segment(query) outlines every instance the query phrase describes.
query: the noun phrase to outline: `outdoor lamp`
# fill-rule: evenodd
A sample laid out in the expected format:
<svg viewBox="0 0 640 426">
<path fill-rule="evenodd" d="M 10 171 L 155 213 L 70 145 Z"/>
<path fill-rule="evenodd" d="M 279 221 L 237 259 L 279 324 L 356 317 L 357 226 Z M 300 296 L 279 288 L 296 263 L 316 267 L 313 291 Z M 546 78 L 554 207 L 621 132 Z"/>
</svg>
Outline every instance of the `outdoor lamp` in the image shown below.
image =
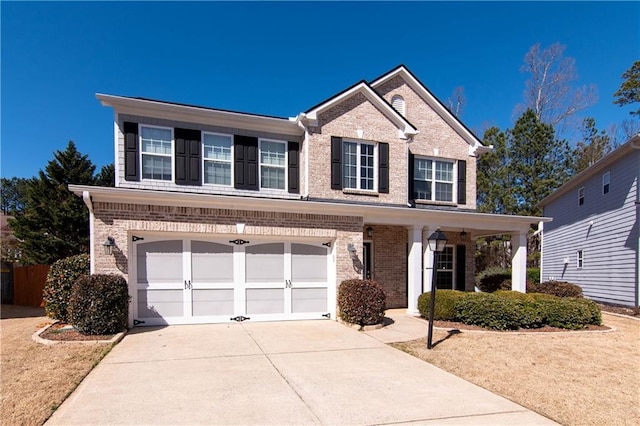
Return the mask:
<svg viewBox="0 0 640 426">
<path fill-rule="evenodd" d="M 104 254 L 109 256 L 112 255 L 113 251 L 113 247 L 115 246 L 115 242 L 114 238 L 109 236 L 102 244 L 102 245 L 104 249 Z"/>
<path fill-rule="evenodd" d="M 432 347 L 433 322 L 435 301 L 436 285 L 437 259 L 438 254 L 443 251 L 447 243 L 447 239 L 443 232 L 438 229 L 428 238 L 429 249 L 434 252 L 433 269 L 430 299 L 429 324 L 427 343 L 427 349 L 431 349 Z"/>
<path fill-rule="evenodd" d="M 368 238 L 372 238 L 373 236 L 373 228 L 370 226 L 368 226 L 366 230 L 366 234 Z"/>
<path fill-rule="evenodd" d="M 465 232 L 464 228 L 460 234 L 460 241 L 465 242 L 467 241 L 467 236 L 469 235 Z"/>
</svg>

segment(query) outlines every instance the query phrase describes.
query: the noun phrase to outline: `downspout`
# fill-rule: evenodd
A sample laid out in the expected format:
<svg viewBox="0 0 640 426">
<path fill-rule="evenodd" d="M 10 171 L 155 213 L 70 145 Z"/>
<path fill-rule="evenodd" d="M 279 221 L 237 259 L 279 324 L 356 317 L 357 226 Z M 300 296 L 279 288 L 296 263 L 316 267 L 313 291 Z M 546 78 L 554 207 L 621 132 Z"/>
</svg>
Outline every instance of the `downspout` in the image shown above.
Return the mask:
<svg viewBox="0 0 640 426">
<path fill-rule="evenodd" d="M 83 200 L 89 211 L 90 240 L 90 273 L 93 274 L 95 273 L 95 258 L 94 254 L 95 250 L 94 237 L 94 213 L 93 206 L 90 193 L 89 191 L 83 191 L 82 196 Z"/>
<path fill-rule="evenodd" d="M 304 183 L 305 181 L 303 193 L 300 195 L 304 198 L 307 199 L 309 195 L 309 132 L 307 127 L 305 124 L 307 118 L 305 113 L 301 113 L 296 117 L 296 121 L 299 127 L 301 127 L 304 131 L 304 138 L 303 142 L 304 146 Z"/>
</svg>

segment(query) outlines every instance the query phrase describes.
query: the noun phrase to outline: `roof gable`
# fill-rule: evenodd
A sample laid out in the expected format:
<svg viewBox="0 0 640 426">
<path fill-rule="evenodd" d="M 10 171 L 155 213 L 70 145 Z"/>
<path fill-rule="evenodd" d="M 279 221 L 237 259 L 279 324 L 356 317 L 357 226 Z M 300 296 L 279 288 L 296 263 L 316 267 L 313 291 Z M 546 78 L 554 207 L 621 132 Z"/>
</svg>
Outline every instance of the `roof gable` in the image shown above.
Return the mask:
<svg viewBox="0 0 640 426">
<path fill-rule="evenodd" d="M 372 81 L 369 86 L 374 89 L 397 76 L 401 77 L 414 92 L 421 98 L 450 126 L 467 142 L 476 154 L 480 154 L 491 151 L 492 147 L 485 146 L 457 117 L 453 115 L 437 97 L 414 75 L 404 65 L 400 65 Z"/>
<path fill-rule="evenodd" d="M 332 107 L 357 94 L 361 94 L 398 128 L 404 138 L 408 138 L 418 133 L 418 129 L 414 126 L 400 114 L 364 80 L 363 80 L 315 106 L 305 112 L 300 114 L 298 118 L 303 121 L 307 121 L 311 125 L 317 125 L 318 115 L 326 111 Z"/>
</svg>

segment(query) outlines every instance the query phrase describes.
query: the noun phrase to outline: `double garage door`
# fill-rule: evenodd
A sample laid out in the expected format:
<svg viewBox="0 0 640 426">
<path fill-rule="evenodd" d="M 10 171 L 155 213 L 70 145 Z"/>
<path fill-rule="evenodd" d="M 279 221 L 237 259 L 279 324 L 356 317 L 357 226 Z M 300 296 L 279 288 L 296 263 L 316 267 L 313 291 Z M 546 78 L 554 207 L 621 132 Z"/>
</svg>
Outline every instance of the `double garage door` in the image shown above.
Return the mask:
<svg viewBox="0 0 640 426">
<path fill-rule="evenodd" d="M 146 237 L 134 243 L 135 263 L 134 325 L 155 325 L 223 322 L 247 320 L 256 321 L 325 318 L 330 311 L 328 301 L 329 249 L 320 242 L 285 242 L 229 240 L 209 240 L 193 238 L 172 239 L 157 237 Z"/>
</svg>

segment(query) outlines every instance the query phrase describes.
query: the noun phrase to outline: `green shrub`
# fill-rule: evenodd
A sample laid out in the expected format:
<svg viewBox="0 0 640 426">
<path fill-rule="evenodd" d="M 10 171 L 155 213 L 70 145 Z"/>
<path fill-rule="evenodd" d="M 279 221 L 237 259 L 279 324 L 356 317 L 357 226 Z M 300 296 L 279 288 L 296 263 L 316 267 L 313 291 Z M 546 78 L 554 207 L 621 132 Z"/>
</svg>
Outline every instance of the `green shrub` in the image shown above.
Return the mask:
<svg viewBox="0 0 640 426">
<path fill-rule="evenodd" d="M 90 262 L 89 255 L 85 254 L 71 256 L 54 262 L 50 269 L 44 286 L 43 295 L 44 306 L 46 314 L 51 318 L 57 319 L 65 322 L 69 322 L 68 307 L 73 285 L 77 279 L 90 273 Z"/>
<path fill-rule="evenodd" d="M 438 320 L 451 321 L 455 320 L 455 313 L 454 306 L 456 301 L 465 294 L 464 292 L 455 290 L 436 290 L 436 300 L 434 310 L 434 319 Z M 418 299 L 418 309 L 422 318 L 429 318 L 431 292 L 427 292 L 420 295 Z"/>
<path fill-rule="evenodd" d="M 601 325 L 602 322 L 600 309 L 595 302 L 581 298 L 564 298 L 556 297 L 554 298 L 540 299 L 540 303 L 545 312 L 546 320 L 548 325 L 555 327 L 570 329 L 580 329 L 585 327 L 590 324 L 597 325 Z"/>
<path fill-rule="evenodd" d="M 539 283 L 535 282 L 527 284 L 527 291 L 538 293 L 549 294 L 561 297 L 576 297 L 580 298 L 583 296 L 581 287 L 577 285 L 566 282 L 556 281 L 545 281 L 547 282 Z"/>
<path fill-rule="evenodd" d="M 539 283 L 540 281 L 540 268 L 527 268 L 527 282 L 531 281 L 532 282 Z"/>
<path fill-rule="evenodd" d="M 74 284 L 69 304 L 69 311 L 71 323 L 83 334 L 98 335 L 113 334 L 126 329 L 129 298 L 127 284 L 124 278 L 119 275 L 98 274 L 80 277 Z"/>
<path fill-rule="evenodd" d="M 486 328 L 500 330 L 514 330 L 519 328 L 522 321 L 521 314 L 520 304 L 518 300 L 514 298 L 504 297 L 491 293 L 467 293 L 456 302 L 454 307 L 456 320 L 471 325 L 475 325 Z"/>
<path fill-rule="evenodd" d="M 509 269 L 498 267 L 491 267 L 486 269 L 476 276 L 476 284 L 480 289 L 482 291 L 491 293 L 500 290 L 507 290 L 511 288 L 511 272 Z"/>
<path fill-rule="evenodd" d="M 518 307 L 517 307 L 519 318 L 519 328 L 538 328 L 543 327 L 546 323 L 546 312 L 542 305 L 539 302 L 540 298 L 553 297 L 549 295 L 544 295 L 533 293 L 523 293 L 516 291 L 500 290 L 493 293 L 493 294 L 501 298 L 513 300 L 517 303 Z"/>
<path fill-rule="evenodd" d="M 346 322 L 362 326 L 382 323 L 384 316 L 386 296 L 382 288 L 377 282 L 370 280 L 353 279 L 343 281 L 340 286 L 338 292 L 338 305 L 341 319 Z"/>
</svg>

